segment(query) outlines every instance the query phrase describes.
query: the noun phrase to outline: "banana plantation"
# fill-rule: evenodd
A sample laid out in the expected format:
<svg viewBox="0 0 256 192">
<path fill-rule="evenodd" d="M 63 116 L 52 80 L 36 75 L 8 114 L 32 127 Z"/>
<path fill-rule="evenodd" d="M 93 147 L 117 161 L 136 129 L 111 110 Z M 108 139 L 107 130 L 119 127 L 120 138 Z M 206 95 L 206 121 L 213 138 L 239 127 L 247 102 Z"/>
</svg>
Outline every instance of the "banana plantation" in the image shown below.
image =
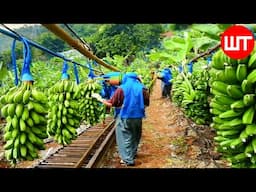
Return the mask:
<svg viewBox="0 0 256 192">
<path fill-rule="evenodd" d="M 256 48 L 244 59 L 233 59 L 226 55 L 220 45 L 221 33 L 234 24 L 192 24 L 188 25 L 168 24 L 148 24 L 132 25 L 96 24 L 89 29 L 87 34 L 82 35 L 90 51 L 80 51 L 84 48 L 74 46 L 77 50 L 70 51 L 68 40 L 62 40 L 66 44 L 61 51 L 53 48 L 61 43 L 54 41 L 55 45 L 49 42 L 59 38 L 56 33 L 54 38 L 41 37 L 32 41 L 29 36 L 7 32 L 0 28 L 0 45 L 4 41 L 3 36 L 9 35 L 9 42 L 8 49 L 0 51 L 0 107 L 1 111 L 0 132 L 0 160 L 14 166 L 25 161 L 31 161 L 42 158 L 40 152 L 47 149 L 45 140 L 50 138 L 60 146 L 67 146 L 77 139 L 78 135 L 77 130 L 81 125 L 93 126 L 105 121 L 106 117 L 113 117 L 114 109 L 110 109 L 91 96 L 95 93 L 100 93 L 104 88 L 102 75 L 114 72 L 120 72 L 119 79 L 127 72 L 136 72 L 141 78 L 143 85 L 150 91 L 150 98 L 159 85 L 157 77 L 161 70 L 169 68 L 172 74 L 170 96 L 167 100 L 174 107 L 178 108 L 187 120 L 197 126 L 211 131 L 213 135 L 211 142 L 213 143 L 212 150 L 231 168 L 256 168 L 256 162 L 256 52 Z M 167 120 L 163 120 L 159 117 L 147 115 L 147 118 L 157 122 L 166 121 L 174 116 L 166 115 Z M 48 26 L 41 26 L 50 37 L 54 35 Z M 255 34 L 256 30 L 256 24 L 245 25 Z M 80 31 L 87 30 L 86 24 L 79 24 Z M 146 153 L 146 145 L 142 141 L 141 153 Z M 145 135 L 150 126 L 146 124 L 143 129 Z M 78 31 L 78 23 L 71 26 Z M 168 113 L 172 114 L 174 108 L 170 108 Z M 159 166 L 168 168 L 167 164 Z M 49 52 L 49 46 L 45 42 L 52 46 Z M 152 98 L 151 103 L 156 102 Z M 160 116 L 166 114 L 156 114 Z"/>
</svg>

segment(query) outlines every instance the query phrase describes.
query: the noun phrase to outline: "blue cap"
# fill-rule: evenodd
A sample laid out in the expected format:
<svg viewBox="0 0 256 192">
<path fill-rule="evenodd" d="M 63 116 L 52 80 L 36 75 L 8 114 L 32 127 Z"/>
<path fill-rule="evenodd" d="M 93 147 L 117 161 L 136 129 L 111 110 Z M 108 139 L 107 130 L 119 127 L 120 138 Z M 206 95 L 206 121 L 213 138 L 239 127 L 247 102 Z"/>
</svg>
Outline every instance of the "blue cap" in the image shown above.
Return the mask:
<svg viewBox="0 0 256 192">
<path fill-rule="evenodd" d="M 31 75 L 27 73 L 26 73 L 22 75 L 22 81 L 34 81 Z"/>
<path fill-rule="evenodd" d="M 126 72 L 123 78 L 122 79 L 121 84 L 124 84 L 127 80 L 129 78 L 134 79 L 138 79 L 138 77 L 136 73 L 134 72 Z"/>
<path fill-rule="evenodd" d="M 61 77 L 62 80 L 67 79 L 69 79 L 69 77 L 67 73 L 63 73 Z"/>
<path fill-rule="evenodd" d="M 120 72 L 110 72 L 106 74 L 105 73 L 102 77 L 105 79 L 108 79 L 115 76 L 119 76 L 120 74 Z"/>
<path fill-rule="evenodd" d="M 128 77 L 134 78 L 138 78 L 138 75 L 134 72 L 127 72 L 125 75 Z"/>
</svg>

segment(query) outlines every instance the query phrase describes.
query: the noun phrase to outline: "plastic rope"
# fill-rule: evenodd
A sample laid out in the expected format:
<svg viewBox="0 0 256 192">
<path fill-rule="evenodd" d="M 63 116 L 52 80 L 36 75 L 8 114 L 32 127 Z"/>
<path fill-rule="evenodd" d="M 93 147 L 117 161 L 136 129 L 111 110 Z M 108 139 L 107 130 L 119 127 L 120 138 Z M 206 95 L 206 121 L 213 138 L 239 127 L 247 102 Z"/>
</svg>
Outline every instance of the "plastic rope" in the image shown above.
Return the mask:
<svg viewBox="0 0 256 192">
<path fill-rule="evenodd" d="M 212 60 L 212 57 L 210 55 L 207 59 L 207 67 L 209 65 Z"/>
<path fill-rule="evenodd" d="M 30 72 L 31 56 L 30 48 L 28 43 L 26 39 L 22 37 L 21 39 L 23 43 L 23 57 L 24 61 L 22 69 L 22 81 L 33 81 L 33 78 Z"/>
<path fill-rule="evenodd" d="M 64 80 L 65 79 L 69 79 L 69 76 L 67 72 L 69 67 L 66 60 L 65 59 L 63 63 L 62 74 L 61 79 Z"/>
<path fill-rule="evenodd" d="M 183 72 L 183 68 L 182 65 L 179 65 L 178 68 L 179 73 Z"/>
<path fill-rule="evenodd" d="M 16 39 L 14 39 L 13 42 L 11 52 L 12 65 L 14 72 L 15 79 L 14 82 L 17 87 L 18 84 L 18 80 L 19 82 L 18 77 L 17 67 L 16 60 L 15 48 L 16 44 Z"/>
<path fill-rule="evenodd" d="M 94 60 L 93 59 L 93 64 L 96 66 L 98 66 L 98 63 Z"/>
<path fill-rule="evenodd" d="M 74 67 L 74 72 L 76 80 L 76 83 L 79 84 L 80 83 L 79 78 L 78 72 L 76 64 L 74 64 L 73 69 Z"/>
<path fill-rule="evenodd" d="M 88 66 L 89 64 L 89 72 L 88 77 L 92 79 L 95 77 L 96 77 L 93 72 L 92 66 L 90 62 L 89 62 Z"/>
<path fill-rule="evenodd" d="M 188 71 L 189 73 L 193 73 L 193 63 L 191 61 L 188 65 Z"/>
</svg>

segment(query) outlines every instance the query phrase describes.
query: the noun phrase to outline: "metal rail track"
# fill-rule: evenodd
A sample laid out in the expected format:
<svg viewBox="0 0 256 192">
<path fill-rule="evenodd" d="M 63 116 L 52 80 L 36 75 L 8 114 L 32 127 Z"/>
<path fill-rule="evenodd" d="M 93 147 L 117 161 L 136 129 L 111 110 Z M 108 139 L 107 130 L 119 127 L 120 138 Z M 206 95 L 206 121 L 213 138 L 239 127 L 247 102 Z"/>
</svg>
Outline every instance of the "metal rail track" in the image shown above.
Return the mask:
<svg viewBox="0 0 256 192">
<path fill-rule="evenodd" d="M 33 168 L 91 168 L 100 166 L 100 161 L 101 163 L 102 158 L 112 144 L 114 140 L 114 126 L 115 120 L 111 119 L 106 119 L 105 124 L 106 122 L 107 126 L 105 126 L 101 123 L 96 125 L 89 128 L 78 136 L 76 140 L 75 140 L 70 144 L 61 148 L 47 158 L 42 161 L 37 165 Z"/>
</svg>

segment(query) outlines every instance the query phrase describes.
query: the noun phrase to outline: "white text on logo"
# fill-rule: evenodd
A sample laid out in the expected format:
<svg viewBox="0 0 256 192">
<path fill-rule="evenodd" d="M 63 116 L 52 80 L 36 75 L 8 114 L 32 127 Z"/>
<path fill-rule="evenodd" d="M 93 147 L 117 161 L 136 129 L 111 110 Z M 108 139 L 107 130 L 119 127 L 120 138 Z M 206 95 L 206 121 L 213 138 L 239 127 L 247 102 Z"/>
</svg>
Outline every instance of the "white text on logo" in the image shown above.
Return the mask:
<svg viewBox="0 0 256 192">
<path fill-rule="evenodd" d="M 243 51 L 247 51 L 247 41 L 252 39 L 252 36 L 236 36 L 236 39 L 233 38 L 235 38 L 234 36 L 230 36 L 230 41 L 228 38 L 229 36 L 224 36 L 224 50 L 227 51 L 239 51 L 240 49 L 240 41 L 242 45 L 243 43 Z M 228 45 L 229 43 L 229 47 Z"/>
</svg>

